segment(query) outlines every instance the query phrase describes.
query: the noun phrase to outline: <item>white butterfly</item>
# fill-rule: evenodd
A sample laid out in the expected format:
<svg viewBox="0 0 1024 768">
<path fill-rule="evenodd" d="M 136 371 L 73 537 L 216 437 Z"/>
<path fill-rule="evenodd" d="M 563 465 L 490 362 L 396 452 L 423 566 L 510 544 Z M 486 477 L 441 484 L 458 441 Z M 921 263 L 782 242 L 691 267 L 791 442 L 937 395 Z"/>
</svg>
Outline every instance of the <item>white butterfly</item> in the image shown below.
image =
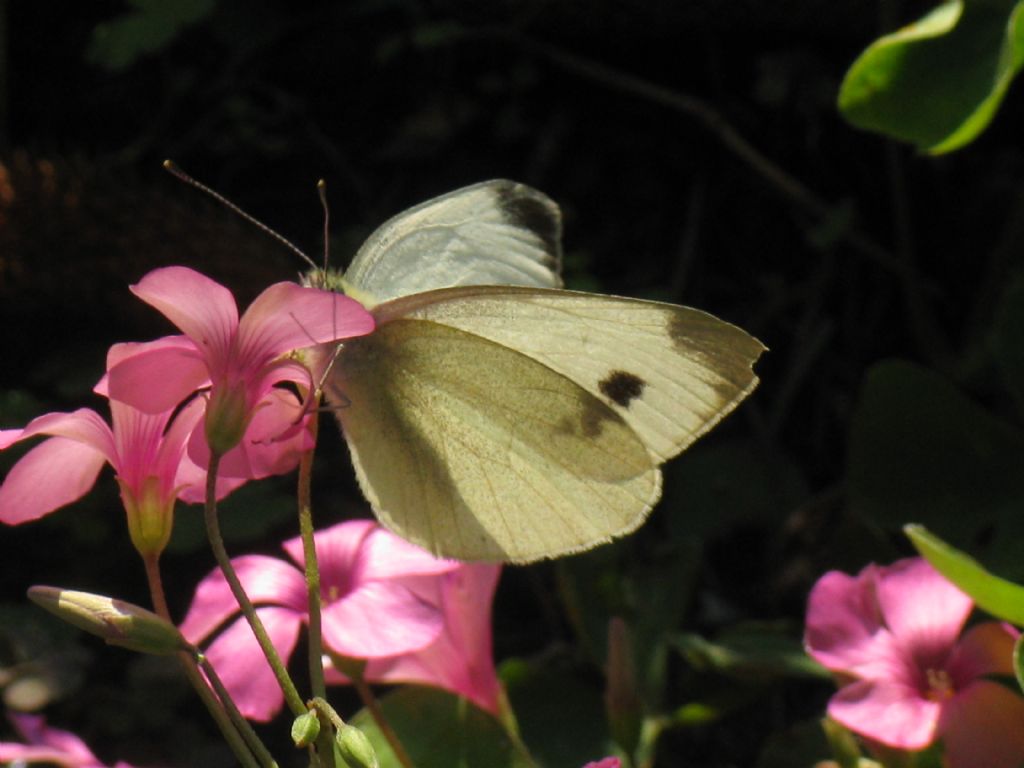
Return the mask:
<svg viewBox="0 0 1024 768">
<path fill-rule="evenodd" d="M 494 180 L 457 190 L 398 214 L 370 235 L 339 282 L 343 290 L 371 310 L 379 326 L 371 335 L 344 343 L 324 384 L 350 448 L 360 486 L 384 526 L 440 556 L 521 563 L 585 550 L 638 528 L 661 494 L 660 464 L 679 453 L 731 411 L 758 383 L 751 367 L 765 347 L 740 329 L 698 310 L 664 303 L 560 290 L 560 212 L 544 194 L 512 181 Z M 318 274 L 310 282 L 335 282 L 329 275 Z"/>
</svg>

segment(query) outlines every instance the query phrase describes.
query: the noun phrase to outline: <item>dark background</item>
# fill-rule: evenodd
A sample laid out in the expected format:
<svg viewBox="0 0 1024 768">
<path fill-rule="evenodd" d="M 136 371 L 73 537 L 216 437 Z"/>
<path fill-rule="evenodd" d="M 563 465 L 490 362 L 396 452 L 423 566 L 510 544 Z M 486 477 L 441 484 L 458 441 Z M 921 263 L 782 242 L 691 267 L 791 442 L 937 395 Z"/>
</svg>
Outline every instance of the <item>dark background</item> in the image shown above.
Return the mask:
<svg viewBox="0 0 1024 768">
<path fill-rule="evenodd" d="M 673 598 L 661 617 L 668 628 L 708 634 L 751 619 L 773 622 L 796 642 L 807 589 L 824 570 L 892 559 L 909 551 L 892 526 L 861 516 L 849 501 L 848 446 L 866 374 L 881 359 L 901 357 L 963 389 L 997 419 L 1020 423 L 990 361 L 989 329 L 1004 285 L 1016 271 L 1024 242 L 1024 112 L 1017 87 L 984 137 L 960 154 L 932 158 L 848 127 L 834 108 L 838 85 L 848 65 L 874 37 L 927 11 L 929 3 L 781 2 L 374 0 L 347 3 L 210 0 L 194 20 L 128 21 L 135 7 L 116 2 L 0 2 L 0 311 L 2 342 L 0 426 L 17 427 L 41 412 L 102 405 L 90 392 L 109 344 L 171 332 L 161 318 L 126 290 L 152 267 L 192 265 L 232 287 L 243 306 L 270 282 L 293 278 L 304 265 L 274 241 L 162 171 L 167 156 L 320 259 L 323 221 L 314 183 L 325 178 L 331 207 L 331 255 L 339 267 L 383 219 L 429 197 L 487 178 L 508 177 L 537 186 L 563 206 L 569 287 L 683 303 L 710 311 L 758 335 L 771 350 L 757 366 L 763 383 L 747 404 L 666 471 L 666 500 L 638 536 L 592 557 L 506 571 L 498 598 L 495 647 L 498 659 L 568 652 L 600 702 L 603 639 L 568 621 L 555 589 L 613 573 L 616 585 L 652 584 Z M 83 735 L 101 755 L 157 764 L 213 764 L 219 759 L 209 727 L 160 664 L 66 636 L 47 660 L 63 659 L 51 718 Z M 0 531 L 7 664 L 40 655 L 33 614 L 15 606 L 29 583 L 55 583 L 147 602 L 141 568 L 124 532 L 114 484 L 105 471 L 93 496 L 38 523 Z M 711 723 L 673 730 L 663 741 L 657 765 L 754 765 L 771 736 L 821 712 L 830 686 L 781 680 L 727 707 Z M 285 478 L 225 504 L 232 552 L 271 551 L 294 533 Z M 181 509 L 175 542 L 165 561 L 173 612 L 184 613 L 194 584 L 210 567 L 193 509 Z M 328 435 L 319 456 L 320 519 L 364 514 L 341 441 Z M 686 659 L 674 658 L 650 707 L 673 709 L 693 695 Z M 644 614 L 628 590 L 614 586 L 605 613 Z M 972 544 L 993 536 L 983 519 Z"/>
</svg>

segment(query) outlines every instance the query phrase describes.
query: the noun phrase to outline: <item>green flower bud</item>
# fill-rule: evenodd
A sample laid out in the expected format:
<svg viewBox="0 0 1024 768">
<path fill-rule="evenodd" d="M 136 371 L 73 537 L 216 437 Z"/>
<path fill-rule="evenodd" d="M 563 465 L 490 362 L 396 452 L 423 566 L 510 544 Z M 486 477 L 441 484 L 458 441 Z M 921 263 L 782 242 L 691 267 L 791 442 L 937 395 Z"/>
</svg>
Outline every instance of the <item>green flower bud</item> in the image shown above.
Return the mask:
<svg viewBox="0 0 1024 768">
<path fill-rule="evenodd" d="M 354 726 L 345 724 L 338 731 L 335 740 L 339 753 L 350 768 L 379 768 L 379 763 L 371 742 L 363 732 Z"/>
<path fill-rule="evenodd" d="M 191 647 L 176 628 L 156 614 L 138 606 L 105 596 L 47 586 L 33 586 L 28 591 L 28 597 L 39 606 L 81 629 L 104 639 L 108 644 L 117 645 L 136 651 L 158 655 L 167 655 L 182 651 L 191 651 Z"/>
<path fill-rule="evenodd" d="M 293 740 L 298 748 L 305 748 L 314 742 L 318 737 L 320 730 L 320 722 L 318 717 L 315 712 L 307 712 L 297 717 L 296 717 L 292 724 L 291 733 Z"/>
</svg>

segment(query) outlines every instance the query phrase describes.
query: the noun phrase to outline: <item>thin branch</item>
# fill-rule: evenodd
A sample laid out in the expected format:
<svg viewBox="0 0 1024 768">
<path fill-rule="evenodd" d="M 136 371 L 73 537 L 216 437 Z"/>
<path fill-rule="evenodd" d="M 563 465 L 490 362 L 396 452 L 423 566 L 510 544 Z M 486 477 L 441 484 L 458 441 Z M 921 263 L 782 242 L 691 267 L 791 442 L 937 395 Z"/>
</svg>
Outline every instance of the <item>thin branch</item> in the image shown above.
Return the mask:
<svg viewBox="0 0 1024 768">
<path fill-rule="evenodd" d="M 616 90 L 657 103 L 693 118 L 705 126 L 728 150 L 745 163 L 773 188 L 819 221 L 833 217 L 836 208 L 817 195 L 796 178 L 762 153 L 736 130 L 721 113 L 705 102 L 695 97 L 645 80 L 594 61 L 527 38 L 514 38 L 515 42 L 545 58 L 563 69 Z M 851 228 L 846 228 L 839 234 L 848 245 L 863 256 L 888 271 L 909 278 L 907 267 L 885 248 L 866 235 Z"/>
</svg>

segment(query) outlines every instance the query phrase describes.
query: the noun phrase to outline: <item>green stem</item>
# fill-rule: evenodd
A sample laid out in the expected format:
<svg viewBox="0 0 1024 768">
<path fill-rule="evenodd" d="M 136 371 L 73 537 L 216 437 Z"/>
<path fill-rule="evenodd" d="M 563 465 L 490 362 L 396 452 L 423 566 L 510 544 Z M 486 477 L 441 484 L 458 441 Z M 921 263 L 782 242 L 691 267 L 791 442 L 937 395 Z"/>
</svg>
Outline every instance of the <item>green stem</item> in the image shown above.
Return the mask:
<svg viewBox="0 0 1024 768">
<path fill-rule="evenodd" d="M 278 768 L 276 761 L 252 727 L 237 708 L 229 692 L 223 684 L 213 666 L 203 654 L 198 653 L 194 660 L 201 666 L 217 695 L 224 704 L 232 721 L 239 731 L 242 737 L 264 768 Z"/>
<path fill-rule="evenodd" d="M 314 700 L 325 701 L 326 687 L 324 679 L 321 610 L 321 583 L 315 544 L 311 504 L 312 468 L 315 448 L 304 454 L 300 460 L 297 491 L 298 499 L 300 532 L 303 545 L 308 604 L 308 659 L 310 682 Z M 321 764 L 326 768 L 335 768 L 333 740 L 333 728 L 322 728 L 316 742 Z M 310 427 L 315 446 L 318 422 L 314 417 Z"/>
<path fill-rule="evenodd" d="M 195 659 L 184 651 L 176 655 L 179 663 L 186 677 L 210 713 L 226 741 L 241 764 L 247 768 L 262 768 L 256 759 L 222 704 L 214 694 L 196 667 Z M 150 553 L 143 556 L 148 584 L 154 609 L 159 616 L 172 624 L 168 609 L 159 566 L 159 553 Z"/>
<path fill-rule="evenodd" d="M 299 522 L 304 556 L 308 603 L 308 631 L 309 671 L 312 693 L 314 698 L 326 699 L 326 691 L 323 666 L 323 653 L 321 623 L 321 583 L 315 544 L 311 505 L 311 480 L 314 449 L 303 454 L 299 464 L 298 489 Z M 315 442 L 317 427 L 317 421 L 314 417 L 311 421 L 311 432 Z"/>
<path fill-rule="evenodd" d="M 252 603 L 249 599 L 236 573 L 225 548 L 219 525 L 216 501 L 216 479 L 220 456 L 212 453 L 207 473 L 206 500 L 204 514 L 208 537 L 216 560 L 243 614 L 247 620 L 284 694 L 286 702 L 295 716 L 304 714 L 307 710 L 300 696 Z"/>
</svg>

